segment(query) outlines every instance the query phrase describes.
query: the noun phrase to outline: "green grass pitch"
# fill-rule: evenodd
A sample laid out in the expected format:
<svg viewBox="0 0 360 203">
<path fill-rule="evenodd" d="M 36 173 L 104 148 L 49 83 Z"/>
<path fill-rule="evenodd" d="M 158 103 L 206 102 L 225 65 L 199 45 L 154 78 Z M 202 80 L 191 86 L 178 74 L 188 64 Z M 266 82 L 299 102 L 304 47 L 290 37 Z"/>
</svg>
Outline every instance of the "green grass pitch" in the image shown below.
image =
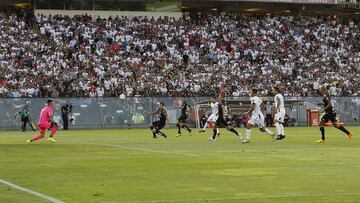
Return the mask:
<svg viewBox="0 0 360 203">
<path fill-rule="evenodd" d="M 272 142 L 269 136 L 260 133 L 257 129 L 253 129 L 252 144 L 243 145 L 236 137 L 222 129 L 220 138 L 214 142 L 208 142 L 208 136 L 212 133 L 211 129 L 202 134 L 195 133 L 190 137 L 184 132 L 182 137 L 175 138 L 176 129 L 163 130 L 170 135 L 168 139 L 152 139 L 151 132 L 145 129 L 59 131 L 56 138 L 58 142 L 53 144 L 44 139 L 30 144 L 24 141 L 34 136 L 33 132 L 0 131 L 0 178 L 20 186 L 55 198 L 67 202 L 107 202 L 128 203 L 132 202 L 147 203 L 182 203 L 209 202 L 230 203 L 247 202 L 266 203 L 305 202 L 318 203 L 340 202 L 338 203 L 360 202 L 360 137 L 360 127 L 348 127 L 355 134 L 352 142 L 340 131 L 333 128 L 326 128 L 327 143 L 322 145 L 315 143 L 320 134 L 318 128 L 286 128 L 287 137 L 284 141 Z M 0 203 L 47 202 L 49 201 L 0 183 Z M 245 129 L 238 129 L 244 136 Z"/>
</svg>

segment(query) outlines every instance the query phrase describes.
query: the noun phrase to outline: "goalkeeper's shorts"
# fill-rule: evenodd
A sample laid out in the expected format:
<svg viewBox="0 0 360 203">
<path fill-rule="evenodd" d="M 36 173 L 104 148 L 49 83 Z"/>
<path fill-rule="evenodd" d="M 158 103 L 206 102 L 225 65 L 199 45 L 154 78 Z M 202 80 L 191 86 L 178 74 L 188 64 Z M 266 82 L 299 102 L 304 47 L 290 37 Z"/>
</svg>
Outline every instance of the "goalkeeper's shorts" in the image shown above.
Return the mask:
<svg viewBox="0 0 360 203">
<path fill-rule="evenodd" d="M 39 130 L 39 132 L 42 133 L 46 132 L 46 130 L 52 128 L 52 123 L 50 122 L 42 122 L 44 123 L 40 123 L 38 124 Z"/>
</svg>

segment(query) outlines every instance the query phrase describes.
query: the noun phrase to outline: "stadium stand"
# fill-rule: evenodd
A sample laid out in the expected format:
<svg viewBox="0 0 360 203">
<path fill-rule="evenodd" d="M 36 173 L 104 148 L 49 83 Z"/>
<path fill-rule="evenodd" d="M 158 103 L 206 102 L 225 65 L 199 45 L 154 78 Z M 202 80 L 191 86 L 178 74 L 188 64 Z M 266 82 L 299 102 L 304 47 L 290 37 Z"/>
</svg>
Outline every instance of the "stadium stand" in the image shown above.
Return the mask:
<svg viewBox="0 0 360 203">
<path fill-rule="evenodd" d="M 186 16 L 180 19 L 169 18 L 149 19 L 145 17 L 131 18 L 119 17 L 104 19 L 94 19 L 86 15 L 70 18 L 66 16 L 37 16 L 25 11 L 8 12 L 2 11 L 0 15 L 0 47 L 0 97 L 128 97 L 137 95 L 144 96 L 205 96 L 214 95 L 221 89 L 233 96 L 243 96 L 253 87 L 261 89 L 261 95 L 269 95 L 271 85 L 276 84 L 284 90 L 285 96 L 314 96 L 321 83 L 329 85 L 331 95 L 340 96 L 360 96 L 360 37 L 359 21 L 345 23 L 341 23 L 330 17 L 306 17 L 255 15 L 242 15 L 219 13 L 215 15 L 203 14 L 195 18 Z"/>
</svg>

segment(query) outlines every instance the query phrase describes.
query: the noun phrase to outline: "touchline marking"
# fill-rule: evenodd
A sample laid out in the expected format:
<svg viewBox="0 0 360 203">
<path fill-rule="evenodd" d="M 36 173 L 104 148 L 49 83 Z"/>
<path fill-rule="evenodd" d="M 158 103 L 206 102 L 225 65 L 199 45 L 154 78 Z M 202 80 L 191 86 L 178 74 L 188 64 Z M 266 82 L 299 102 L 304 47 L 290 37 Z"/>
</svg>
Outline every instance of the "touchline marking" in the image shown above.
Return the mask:
<svg viewBox="0 0 360 203">
<path fill-rule="evenodd" d="M 268 199 L 287 198 L 291 198 L 312 197 L 316 197 L 337 196 L 349 196 L 360 195 L 360 193 L 341 193 L 336 194 L 332 193 L 328 194 L 323 193 L 325 194 L 297 194 L 279 195 L 259 196 L 252 196 L 236 197 L 230 198 L 232 197 L 226 198 L 215 198 L 193 199 L 173 200 L 154 200 L 134 201 L 125 201 L 127 202 L 121 201 L 113 201 L 110 203 L 160 203 L 175 202 L 173 203 L 182 202 L 206 202 L 217 201 L 236 200 L 240 200 L 261 199 Z"/>
<path fill-rule="evenodd" d="M 185 153 L 172 152 L 160 151 L 150 150 L 138 148 L 123 146 L 119 145 L 105 144 L 93 144 L 95 145 L 104 146 L 120 148 L 124 149 L 128 149 L 132 150 L 148 152 L 155 153 L 172 154 L 176 155 L 180 155 L 187 156 L 196 157 L 200 156 L 200 155 Z"/>
<path fill-rule="evenodd" d="M 5 185 L 9 186 L 18 190 L 29 193 L 35 196 L 39 197 L 43 199 L 49 200 L 50 202 L 57 203 L 64 203 L 64 202 L 60 200 L 43 194 L 35 191 L 33 191 L 29 189 L 16 185 L 10 182 L 6 181 L 2 179 L 0 179 L 0 183 L 4 184 Z"/>
</svg>

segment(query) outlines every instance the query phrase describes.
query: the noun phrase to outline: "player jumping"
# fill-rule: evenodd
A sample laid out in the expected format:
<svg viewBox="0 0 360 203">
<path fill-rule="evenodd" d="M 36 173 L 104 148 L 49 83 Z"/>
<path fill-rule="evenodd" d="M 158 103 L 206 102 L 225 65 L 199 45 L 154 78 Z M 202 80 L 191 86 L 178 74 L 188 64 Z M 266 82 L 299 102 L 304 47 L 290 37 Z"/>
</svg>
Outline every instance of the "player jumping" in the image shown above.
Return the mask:
<svg viewBox="0 0 360 203">
<path fill-rule="evenodd" d="M 218 113 L 217 111 L 218 117 L 213 128 L 213 136 L 209 138 L 210 141 L 214 141 L 216 139 L 218 131 L 218 128 L 223 126 L 228 130 L 233 133 L 237 136 L 239 137 L 240 141 L 242 141 L 242 137 L 241 133 L 239 133 L 225 121 L 224 117 L 226 109 L 225 108 L 225 98 L 223 94 L 220 94 L 219 97 L 219 102 L 217 102 L 218 108 Z"/>
<path fill-rule="evenodd" d="M 185 123 L 188 117 L 188 110 L 190 110 L 191 106 L 187 103 L 184 97 L 181 97 L 180 100 L 180 104 L 181 114 L 177 121 L 176 125 L 178 129 L 178 134 L 175 136 L 177 137 L 181 136 L 181 128 L 185 128 L 190 134 L 190 136 L 192 131 L 187 125 L 186 127 Z"/>
<path fill-rule="evenodd" d="M 211 115 L 208 118 L 205 124 L 204 125 L 203 129 L 202 129 L 199 131 L 200 133 L 205 132 L 206 128 L 207 128 L 209 123 L 215 123 L 218 117 L 218 108 L 219 104 L 216 100 L 216 97 L 212 97 L 210 101 L 210 103 L 211 101 L 210 106 L 212 110 L 212 111 Z M 219 134 L 219 128 L 217 128 L 217 134 Z"/>
<path fill-rule="evenodd" d="M 153 134 L 153 138 L 157 138 L 157 134 L 159 134 L 165 138 L 167 138 L 167 135 L 164 133 L 160 131 L 166 124 L 168 120 L 166 108 L 165 110 L 164 106 L 165 106 L 163 102 L 160 102 L 159 107 L 156 112 L 151 113 L 149 113 L 153 115 L 158 114 L 160 118 L 159 120 L 154 122 L 151 125 L 150 123 L 150 128 Z"/>
<path fill-rule="evenodd" d="M 248 122 L 246 126 L 246 140 L 242 142 L 245 143 L 250 143 L 251 129 L 256 125 L 259 127 L 260 131 L 271 136 L 274 141 L 275 139 L 275 134 L 273 133 L 265 127 L 265 121 L 263 113 L 262 114 L 260 106 L 262 102 L 261 101 L 256 95 L 257 95 L 257 91 L 256 89 L 252 89 L 250 93 L 251 107 L 247 113 L 249 115 L 251 114 L 250 120 Z"/>
<path fill-rule="evenodd" d="M 273 87 L 272 92 L 275 95 L 274 100 L 275 104 L 276 112 L 274 120 L 275 125 L 277 132 L 277 136 L 276 140 L 281 140 L 285 138 L 284 126 L 283 126 L 285 114 L 284 99 L 283 95 L 280 92 L 279 88 L 277 87 Z"/>
<path fill-rule="evenodd" d="M 27 141 L 29 143 L 40 139 L 44 137 L 47 129 L 51 129 L 50 135 L 51 136 L 47 139 L 52 142 L 56 142 L 56 139 L 55 141 L 54 136 L 58 129 L 58 125 L 57 124 L 53 119 L 54 112 L 53 111 L 53 105 L 54 107 L 53 99 L 52 101 L 51 99 L 47 101 L 47 106 L 42 109 L 40 114 L 40 118 L 38 124 L 40 134 Z"/>
<path fill-rule="evenodd" d="M 332 104 L 330 96 L 327 92 L 327 88 L 325 86 L 321 86 L 319 92 L 321 97 L 322 95 L 323 99 L 324 107 L 320 112 L 320 113 L 324 113 L 325 111 L 325 114 L 323 115 L 319 124 L 321 135 L 322 136 L 320 140 L 317 140 L 317 142 L 322 144 L 325 143 L 325 127 L 324 129 L 325 123 L 326 123 L 330 120 L 334 127 L 342 131 L 347 134 L 350 141 L 352 140 L 352 133 L 351 133 L 341 125 L 340 127 L 336 119 L 336 112 Z"/>
</svg>

